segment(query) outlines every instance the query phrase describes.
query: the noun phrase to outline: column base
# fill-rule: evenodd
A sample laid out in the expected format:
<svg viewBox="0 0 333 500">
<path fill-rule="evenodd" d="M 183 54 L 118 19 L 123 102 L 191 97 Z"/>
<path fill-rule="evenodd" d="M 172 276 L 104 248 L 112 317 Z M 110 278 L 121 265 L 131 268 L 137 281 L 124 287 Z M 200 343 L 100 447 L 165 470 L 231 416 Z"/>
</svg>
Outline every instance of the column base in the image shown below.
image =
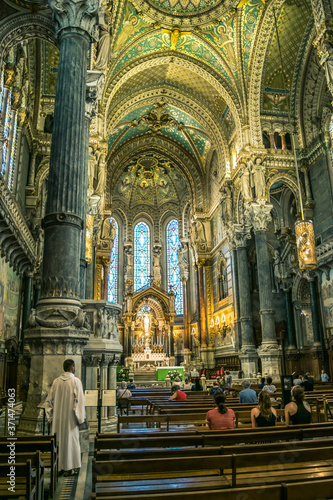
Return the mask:
<svg viewBox="0 0 333 500">
<path fill-rule="evenodd" d="M 279 382 L 282 371 L 281 366 L 282 354 L 282 350 L 280 346 L 275 342 L 262 343 L 262 344 L 258 349 L 258 354 L 261 360 L 262 368 L 262 377 L 271 376 L 274 381 Z"/>
<path fill-rule="evenodd" d="M 67 327 L 63 328 L 45 328 L 37 326 L 37 327 L 25 330 L 25 338 L 30 347 L 31 361 L 30 375 L 27 402 L 23 410 L 18 429 L 18 435 L 33 435 L 42 433 L 42 411 L 38 406 L 46 397 L 54 380 L 63 372 L 63 362 L 68 358 L 73 359 L 75 363 L 76 375 L 81 379 L 81 365 L 83 349 L 89 338 L 90 331 L 84 328 Z"/>
<path fill-rule="evenodd" d="M 207 345 L 205 344 L 201 344 L 200 349 L 200 359 L 202 364 L 207 368 L 208 361 L 207 354 L 208 356 L 207 349 Z"/>
<path fill-rule="evenodd" d="M 250 345 L 246 346 L 245 344 L 242 348 L 238 355 L 241 362 L 241 366 L 243 373 L 244 378 L 252 378 L 257 376 L 258 366 L 258 355 L 257 351 L 254 346 Z"/>
<path fill-rule="evenodd" d="M 207 368 L 211 369 L 215 367 L 215 350 L 213 345 L 211 344 L 209 344 L 207 348 Z"/>
</svg>

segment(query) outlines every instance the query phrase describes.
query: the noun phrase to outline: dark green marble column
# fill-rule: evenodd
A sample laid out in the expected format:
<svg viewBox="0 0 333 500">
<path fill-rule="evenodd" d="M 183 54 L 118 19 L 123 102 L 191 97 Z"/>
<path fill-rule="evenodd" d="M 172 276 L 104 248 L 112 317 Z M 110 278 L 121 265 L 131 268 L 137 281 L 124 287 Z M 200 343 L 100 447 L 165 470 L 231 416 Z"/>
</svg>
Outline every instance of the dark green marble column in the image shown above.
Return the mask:
<svg viewBox="0 0 333 500">
<path fill-rule="evenodd" d="M 320 326 L 320 316 L 318 308 L 316 280 L 314 276 L 313 278 L 309 280 L 310 302 L 312 318 L 313 331 L 314 339 L 314 345 L 321 345 Z"/>
<path fill-rule="evenodd" d="M 296 340 L 296 331 L 295 326 L 293 306 L 292 297 L 292 292 L 291 288 L 289 288 L 284 290 L 285 297 L 286 311 L 287 332 L 288 334 L 288 348 L 296 348 L 297 343 Z"/>
</svg>

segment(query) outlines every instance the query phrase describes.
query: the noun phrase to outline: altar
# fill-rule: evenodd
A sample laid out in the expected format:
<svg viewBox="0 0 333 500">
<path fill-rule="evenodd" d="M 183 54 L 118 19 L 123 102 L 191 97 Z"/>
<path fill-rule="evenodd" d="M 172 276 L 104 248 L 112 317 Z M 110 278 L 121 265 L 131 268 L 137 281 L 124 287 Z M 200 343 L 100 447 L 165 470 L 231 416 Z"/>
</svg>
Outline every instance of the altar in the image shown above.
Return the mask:
<svg viewBox="0 0 333 500">
<path fill-rule="evenodd" d="M 132 360 L 133 366 L 135 370 L 148 370 L 156 367 L 167 366 L 169 365 L 169 359 L 164 352 L 159 351 L 161 350 L 153 349 L 146 345 L 144 349 L 138 352 L 133 352 L 132 356 Z"/>
</svg>

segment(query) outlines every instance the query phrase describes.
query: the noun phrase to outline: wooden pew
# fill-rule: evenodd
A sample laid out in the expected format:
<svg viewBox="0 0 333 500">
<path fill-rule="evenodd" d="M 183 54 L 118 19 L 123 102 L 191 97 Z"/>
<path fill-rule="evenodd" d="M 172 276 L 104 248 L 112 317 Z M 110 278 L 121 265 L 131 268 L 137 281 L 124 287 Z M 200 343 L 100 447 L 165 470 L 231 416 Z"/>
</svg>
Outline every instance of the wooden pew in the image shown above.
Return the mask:
<svg viewBox="0 0 333 500">
<path fill-rule="evenodd" d="M 15 463 L 10 465 L 15 466 L 15 477 L 16 475 L 16 463 L 25 464 L 30 460 L 32 468 L 36 473 L 36 494 L 37 500 L 44 500 L 44 481 L 45 477 L 44 470 L 44 463 L 42 460 L 40 451 L 36 451 L 35 453 L 15 453 Z M 0 465 L 4 465 L 8 464 L 9 453 L 0 453 Z M 24 480 L 21 484 L 24 484 Z"/>
<path fill-rule="evenodd" d="M 144 491 L 148 494 L 173 490 L 174 479 L 183 476 L 178 483 L 181 490 L 194 490 L 198 487 L 195 481 L 184 482 L 184 477 L 191 478 L 195 476 L 218 476 L 205 480 L 209 483 L 205 488 L 224 488 L 241 486 L 271 484 L 290 481 L 303 481 L 310 477 L 317 477 L 333 479 L 333 466 L 326 461 L 333 461 L 333 447 L 329 445 L 327 447 L 311 448 L 302 443 L 304 447 L 293 447 L 281 452 L 281 450 L 228 455 L 198 456 L 185 457 L 103 461 L 99 462 L 94 459 L 92 465 L 93 491 L 102 496 L 107 491 L 114 497 L 130 492 L 135 493 Z M 146 482 L 152 479 L 158 479 L 154 484 Z M 131 487 L 131 480 L 138 481 Z"/>
<path fill-rule="evenodd" d="M 33 469 L 32 460 L 30 459 L 23 463 L 15 463 L 15 491 L 11 491 L 8 489 L 10 485 L 7 482 L 7 478 L 11 471 L 11 465 L 7 463 L 3 464 L 0 464 L 0 499 L 19 498 L 23 498 L 27 500 L 38 500 L 37 481 L 37 471 Z"/>
<path fill-rule="evenodd" d="M 191 492 L 181 491 L 177 492 L 153 494 L 149 495 L 149 500 L 215 500 L 218 498 L 220 500 L 262 500 L 266 499 L 273 500 L 303 500 L 317 500 L 318 496 L 318 491 L 320 491 L 321 498 L 328 498 L 332 496 L 333 484 L 333 479 L 315 479 L 311 481 L 305 481 L 293 483 L 272 485 L 266 485 L 258 488 L 258 486 L 251 487 L 219 490 L 209 490 L 205 489 Z M 147 498 L 147 494 L 139 494 L 131 495 L 126 494 L 122 496 L 122 500 L 142 500 Z M 103 495 L 98 496 L 99 500 L 111 500 L 111 495 Z M 92 494 L 92 500 L 96 500 L 96 494 Z"/>
<path fill-rule="evenodd" d="M 41 453 L 41 458 L 44 463 L 45 468 L 50 468 L 50 497 L 53 498 L 58 478 L 58 448 L 55 435 L 49 436 L 42 436 L 16 436 L 15 445 L 15 453 L 21 453 L 34 454 L 38 449 Z M 0 443 L 1 449 L 6 449 L 4 448 L 8 443 L 8 437 L 0 437 Z"/>
</svg>

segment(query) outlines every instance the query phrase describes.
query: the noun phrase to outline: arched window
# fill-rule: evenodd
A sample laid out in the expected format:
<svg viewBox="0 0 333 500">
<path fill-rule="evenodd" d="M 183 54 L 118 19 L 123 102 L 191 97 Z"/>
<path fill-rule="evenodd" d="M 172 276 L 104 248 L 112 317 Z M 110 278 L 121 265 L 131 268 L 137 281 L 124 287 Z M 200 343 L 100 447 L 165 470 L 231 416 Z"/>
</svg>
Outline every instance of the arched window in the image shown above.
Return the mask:
<svg viewBox="0 0 333 500">
<path fill-rule="evenodd" d="M 134 228 L 134 292 L 135 292 L 142 288 L 149 286 L 150 266 L 150 233 L 149 226 L 144 222 L 139 222 Z"/>
<path fill-rule="evenodd" d="M 179 246 L 179 225 L 177 219 L 173 219 L 167 224 L 166 231 L 167 253 L 167 279 L 168 287 L 171 286 L 175 294 L 175 310 L 177 315 L 183 314 L 183 285 L 180 278 L 180 273 L 178 263 L 178 255 L 177 251 Z"/>
<path fill-rule="evenodd" d="M 16 151 L 17 137 L 17 113 L 15 113 L 15 115 L 13 127 L 13 132 L 10 157 L 9 163 L 8 178 L 8 187 L 11 191 L 12 190 L 14 177 Z"/>
<path fill-rule="evenodd" d="M 110 224 L 113 224 L 115 231 L 115 237 L 113 242 L 113 246 L 111 251 L 109 271 L 107 289 L 107 301 L 113 303 L 118 303 L 118 270 L 119 264 L 118 266 L 119 246 L 119 229 L 117 221 L 112 217 L 110 219 Z"/>
<path fill-rule="evenodd" d="M 2 160 L 1 171 L 1 173 L 4 177 L 6 170 L 7 153 L 9 138 L 9 134 L 11 115 L 11 92 L 12 91 L 8 90 L 8 93 L 4 111 L 5 115 L 3 134 Z"/>
</svg>

